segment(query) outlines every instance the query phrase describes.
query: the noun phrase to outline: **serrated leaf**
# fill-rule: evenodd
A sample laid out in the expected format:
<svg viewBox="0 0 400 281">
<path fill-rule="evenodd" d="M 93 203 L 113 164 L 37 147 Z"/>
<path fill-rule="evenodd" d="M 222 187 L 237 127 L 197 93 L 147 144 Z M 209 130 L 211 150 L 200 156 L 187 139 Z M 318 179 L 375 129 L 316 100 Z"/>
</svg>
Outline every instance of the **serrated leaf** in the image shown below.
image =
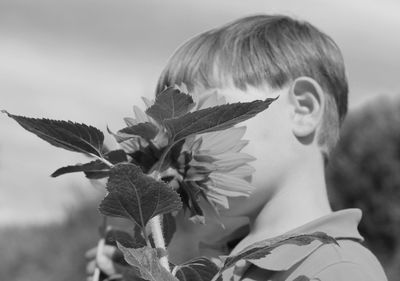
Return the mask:
<svg viewBox="0 0 400 281">
<path fill-rule="evenodd" d="M 136 249 L 132 248 L 127 248 L 118 243 L 118 248 L 123 252 L 126 262 L 132 266 L 137 270 L 137 277 L 150 281 L 177 281 L 179 280 L 175 277 L 162 266 L 159 261 L 159 252 L 155 249 L 147 246 L 140 248 Z"/>
<path fill-rule="evenodd" d="M 124 162 L 128 161 L 126 152 L 124 150 L 120 149 L 116 150 L 114 150 L 109 152 L 104 155 L 105 158 L 113 164 L 121 163 Z"/>
<path fill-rule="evenodd" d="M 220 154 L 228 152 L 237 152 L 232 150 L 245 134 L 246 129 L 245 125 L 241 127 L 237 127 L 232 128 L 222 131 L 209 133 L 205 133 L 202 137 L 203 143 L 202 141 L 201 150 L 204 151 L 212 151 L 214 155 Z"/>
<path fill-rule="evenodd" d="M 106 178 L 109 176 L 109 170 L 105 170 L 101 171 L 85 171 L 84 173 L 86 177 L 87 178 L 92 180 L 96 180 Z"/>
<path fill-rule="evenodd" d="M 2 110 L 2 112 L 7 114 L 11 118 L 18 122 L 23 128 L 33 133 L 47 142 L 57 147 L 63 148 L 67 150 L 92 155 L 101 156 L 101 151 L 103 146 L 104 136 L 101 131 L 94 127 L 69 121 L 65 121 L 46 119 L 40 119 L 14 115 Z"/>
<path fill-rule="evenodd" d="M 157 95 L 155 102 L 146 110 L 146 114 L 150 116 L 155 120 L 161 123 L 162 122 L 167 119 L 176 118 L 185 114 L 189 112 L 193 108 L 194 104 L 192 97 L 182 92 L 176 87 L 169 87 Z"/>
<path fill-rule="evenodd" d="M 120 134 L 125 134 L 130 135 L 139 136 L 147 140 L 153 139 L 157 134 L 158 133 L 158 129 L 155 125 L 150 122 L 146 122 L 142 123 L 139 123 L 135 125 L 127 127 L 117 132 Z M 129 138 L 125 138 L 125 140 L 127 139 Z"/>
<path fill-rule="evenodd" d="M 249 119 L 268 108 L 271 103 L 277 99 L 268 98 L 264 101 L 258 100 L 252 102 L 225 104 L 188 113 L 178 118 L 171 119 L 163 121 L 170 134 L 172 141 L 176 142 L 194 134 L 199 134 L 227 129 L 239 123 Z"/>
<path fill-rule="evenodd" d="M 50 177 L 57 177 L 64 174 L 78 172 L 97 172 L 102 171 L 108 168 L 108 166 L 99 160 L 95 160 L 88 163 L 82 164 L 73 165 L 62 167 L 58 169 L 50 175 L 52 176 Z"/>
<path fill-rule="evenodd" d="M 290 244 L 300 246 L 307 245 L 317 240 L 324 244 L 337 244 L 336 240 L 330 236 L 325 233 L 321 232 L 315 232 L 310 234 L 286 235 L 282 235 L 271 239 L 267 239 L 253 244 L 241 251 L 237 254 L 226 258 L 223 266 L 220 271 L 220 273 L 225 270 L 235 265 L 237 261 L 244 260 L 256 260 L 264 257 L 270 254 L 272 250 L 278 247 L 283 245 Z"/>
<path fill-rule="evenodd" d="M 106 238 L 107 242 L 112 244 L 116 246 L 117 244 L 116 245 L 117 242 L 124 246 L 124 247 L 131 248 L 138 248 L 146 246 L 146 243 L 144 239 L 139 235 L 135 235 L 135 237 L 131 236 L 129 233 L 122 230 L 116 229 L 110 229 L 112 230 L 108 230 L 106 234 Z"/>
<path fill-rule="evenodd" d="M 175 276 L 181 281 L 210 281 L 217 274 L 219 269 L 215 263 L 205 257 L 196 258 L 177 266 L 174 270 L 176 272 Z M 218 278 L 217 281 L 222 281 L 222 278 Z"/>
<path fill-rule="evenodd" d="M 179 195 L 166 184 L 156 180 L 144 174 L 138 166 L 131 164 L 116 164 L 110 171 L 109 179 L 107 185 L 108 194 L 100 204 L 100 210 L 104 215 L 128 218 L 134 222 L 139 226 L 143 228 L 151 218 L 157 215 L 179 210 L 182 204 Z"/>
<path fill-rule="evenodd" d="M 58 169 L 50 176 L 57 177 L 64 174 L 78 172 L 84 172 L 88 175 L 93 177 L 94 175 L 103 177 L 108 175 L 107 171 L 109 168 L 105 163 L 99 160 L 95 160 L 88 163 L 66 166 Z M 115 164 L 127 161 L 126 153 L 122 150 L 115 150 L 111 151 L 104 155 L 104 158 L 111 162 L 113 164 Z M 98 178 L 100 177 L 95 177 Z"/>
</svg>

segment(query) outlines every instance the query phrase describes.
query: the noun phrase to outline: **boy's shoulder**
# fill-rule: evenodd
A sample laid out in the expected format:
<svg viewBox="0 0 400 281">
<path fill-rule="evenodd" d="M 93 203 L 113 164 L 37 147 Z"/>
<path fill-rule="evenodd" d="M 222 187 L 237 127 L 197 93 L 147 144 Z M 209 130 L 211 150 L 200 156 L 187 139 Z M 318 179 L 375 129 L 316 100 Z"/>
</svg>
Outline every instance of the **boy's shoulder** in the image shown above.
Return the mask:
<svg viewBox="0 0 400 281">
<path fill-rule="evenodd" d="M 234 280 L 242 280 L 303 281 L 311 280 L 332 281 L 350 280 L 355 281 L 383 281 L 387 280 L 381 265 L 374 255 L 366 248 L 361 243 L 363 239 L 358 232 L 357 227 L 361 217 L 361 211 L 357 209 L 349 209 L 338 211 L 309 223 L 288 233 L 291 234 L 311 233 L 318 231 L 324 232 L 337 239 L 338 245 L 332 244 L 323 244 L 319 241 L 315 241 L 308 245 L 303 246 L 291 245 L 284 245 L 277 248 L 264 258 L 246 264 L 238 265 L 234 271 Z"/>
</svg>

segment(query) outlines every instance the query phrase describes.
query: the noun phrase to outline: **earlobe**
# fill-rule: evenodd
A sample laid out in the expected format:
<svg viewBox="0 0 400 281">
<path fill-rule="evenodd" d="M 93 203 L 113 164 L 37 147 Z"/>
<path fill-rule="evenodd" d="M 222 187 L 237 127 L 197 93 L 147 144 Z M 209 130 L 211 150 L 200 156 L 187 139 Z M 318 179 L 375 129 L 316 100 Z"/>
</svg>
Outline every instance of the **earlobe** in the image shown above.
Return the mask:
<svg viewBox="0 0 400 281">
<path fill-rule="evenodd" d="M 320 85 L 314 79 L 307 77 L 299 77 L 292 82 L 289 95 L 293 108 L 293 125 L 292 129 L 295 136 L 299 138 L 305 138 L 314 135 L 322 119 L 325 101 L 324 93 Z"/>
</svg>

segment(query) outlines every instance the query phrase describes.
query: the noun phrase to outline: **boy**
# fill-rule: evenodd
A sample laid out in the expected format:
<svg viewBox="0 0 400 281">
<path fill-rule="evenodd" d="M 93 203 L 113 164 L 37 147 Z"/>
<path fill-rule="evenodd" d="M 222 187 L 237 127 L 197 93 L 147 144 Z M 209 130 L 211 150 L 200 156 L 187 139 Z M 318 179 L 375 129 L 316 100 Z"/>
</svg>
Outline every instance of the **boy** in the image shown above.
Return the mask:
<svg viewBox="0 0 400 281">
<path fill-rule="evenodd" d="M 230 102 L 248 101 L 279 96 L 269 109 L 244 123 L 247 128 L 245 138 L 251 140 L 243 151 L 258 158 L 252 164 L 256 170 L 251 181 L 256 188 L 249 198 L 236 198 L 230 201 L 230 209 L 222 212 L 223 219 L 227 222 L 228 228 L 224 233 L 214 226 L 196 226 L 182 220 L 178 224 L 178 231 L 170 245 L 171 260 L 180 261 L 203 254 L 217 255 L 218 249 L 212 254 L 204 248 L 192 246 L 198 244 L 210 244 L 211 238 L 216 237 L 221 247 L 219 254 L 227 254 L 226 250 L 236 253 L 252 243 L 286 233 L 311 233 L 320 230 L 338 239 L 339 246 L 330 244 L 321 246 L 313 244 L 305 246 L 286 245 L 275 250 L 268 257 L 257 262 L 238 264 L 225 278 L 229 279 L 233 276 L 239 280 L 262 280 L 385 281 L 386 277 L 379 263 L 370 251 L 361 245 L 362 239 L 356 228 L 361 218 L 361 210 L 353 209 L 332 212 L 327 197 L 324 169 L 330 152 L 338 140 L 339 130 L 347 111 L 347 100 L 348 88 L 342 56 L 336 44 L 327 36 L 308 23 L 295 20 L 285 16 L 260 15 L 240 19 L 227 25 L 196 36 L 180 47 L 171 58 L 161 76 L 157 88 L 157 93 L 166 86 L 185 83 L 190 92 L 199 93 L 210 90 L 216 90 Z M 229 241 L 238 238 L 236 229 L 245 224 L 244 218 L 249 218 L 249 229 L 246 236 L 232 249 L 227 246 Z M 105 271 L 112 272 L 109 260 L 104 256 L 105 262 L 97 261 Z M 180 251 L 179 244 L 191 244 L 194 251 Z M 298 279 L 303 275 L 309 279 Z"/>
</svg>

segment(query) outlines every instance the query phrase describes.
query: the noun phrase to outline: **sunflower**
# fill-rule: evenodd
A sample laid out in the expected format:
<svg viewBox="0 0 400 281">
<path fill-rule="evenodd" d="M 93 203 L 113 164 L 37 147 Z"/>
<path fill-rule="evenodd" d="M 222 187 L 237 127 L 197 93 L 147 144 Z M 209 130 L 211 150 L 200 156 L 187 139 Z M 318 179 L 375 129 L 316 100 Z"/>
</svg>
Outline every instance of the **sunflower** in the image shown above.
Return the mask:
<svg viewBox="0 0 400 281">
<path fill-rule="evenodd" d="M 217 214 L 220 208 L 229 208 L 228 197 L 248 196 L 253 189 L 250 181 L 254 168 L 248 164 L 256 158 L 240 151 L 247 145 L 248 141 L 242 139 L 247 128 L 243 126 L 230 128 L 222 131 L 205 133 L 188 137 L 172 148 L 159 175 L 160 179 L 166 182 L 180 194 L 185 210 L 189 210 L 193 221 L 204 223 L 204 213 L 199 203 L 202 198 L 211 205 Z M 121 130 L 116 133 L 112 133 L 121 147 L 130 157 L 131 162 L 141 167 L 145 173 L 151 173 L 154 166 L 160 159 L 168 142 L 168 133 L 162 122 L 158 122 L 136 106 L 133 106 L 134 117 L 124 118 L 127 128 Z M 201 95 L 193 94 L 194 105 L 192 111 L 198 110 L 226 103 L 224 98 L 215 91 Z M 153 133 L 137 134 L 139 125 Z M 147 108 L 151 107 L 155 102 L 144 98 L 144 102 Z M 187 92 L 183 89 L 175 87 L 174 90 Z M 129 128 L 136 128 L 133 136 Z"/>
</svg>

